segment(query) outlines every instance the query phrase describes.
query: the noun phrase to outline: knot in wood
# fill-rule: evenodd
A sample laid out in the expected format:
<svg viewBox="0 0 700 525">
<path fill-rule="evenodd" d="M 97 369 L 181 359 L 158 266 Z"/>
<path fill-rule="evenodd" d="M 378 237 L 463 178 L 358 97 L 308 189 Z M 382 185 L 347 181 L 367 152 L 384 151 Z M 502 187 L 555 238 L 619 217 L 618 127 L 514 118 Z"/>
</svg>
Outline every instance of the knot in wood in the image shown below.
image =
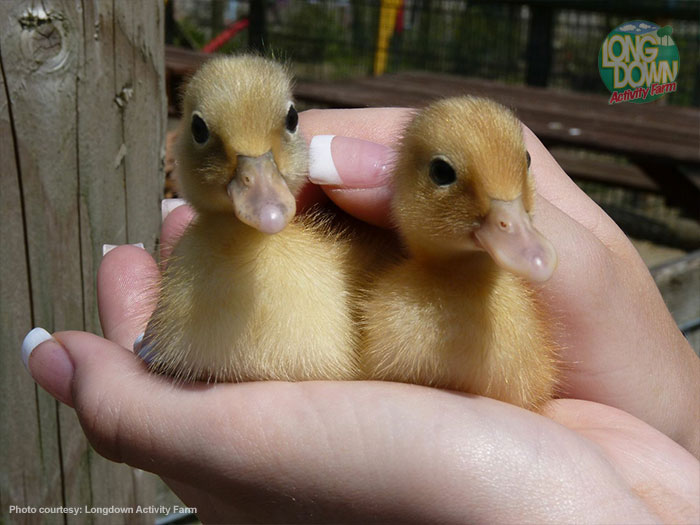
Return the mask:
<svg viewBox="0 0 700 525">
<path fill-rule="evenodd" d="M 60 13 L 52 11 L 47 11 L 41 6 L 29 8 L 20 18 L 19 23 L 22 29 L 21 36 L 21 48 L 25 57 L 34 61 L 39 64 L 44 64 L 50 61 L 57 61 L 56 67 L 60 66 L 64 53 L 64 36 L 65 30 L 64 25 L 65 17 Z"/>
</svg>

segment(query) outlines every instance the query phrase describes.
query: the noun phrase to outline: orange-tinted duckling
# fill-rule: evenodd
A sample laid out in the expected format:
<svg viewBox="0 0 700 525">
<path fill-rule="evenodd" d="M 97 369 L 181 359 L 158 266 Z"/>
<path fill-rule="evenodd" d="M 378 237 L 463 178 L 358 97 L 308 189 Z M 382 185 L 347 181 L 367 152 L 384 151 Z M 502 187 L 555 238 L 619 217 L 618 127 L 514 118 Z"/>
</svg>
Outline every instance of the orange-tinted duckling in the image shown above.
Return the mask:
<svg viewBox="0 0 700 525">
<path fill-rule="evenodd" d="M 524 145 L 520 123 L 510 111 L 490 100 L 468 97 L 441 100 L 419 112 L 407 128 L 399 153 L 394 178 L 393 218 L 407 250 L 407 258 L 377 276 L 364 308 L 363 366 L 369 378 L 415 383 L 488 396 L 534 410 L 553 395 L 556 379 L 556 350 L 543 314 L 527 282 L 548 280 L 556 265 L 556 256 L 550 243 L 533 228 L 531 220 L 534 198 L 534 184 L 529 171 L 529 156 Z"/>
<path fill-rule="evenodd" d="M 347 246 L 317 218 L 295 219 L 295 197 L 307 178 L 307 147 L 298 130 L 298 116 L 292 101 L 289 76 L 281 65 L 257 56 L 217 58 L 206 63 L 189 82 L 184 97 L 183 120 L 177 147 L 179 178 L 185 196 L 198 215 L 178 243 L 163 275 L 159 300 L 139 350 L 151 369 L 184 380 L 227 381 L 272 380 L 352 379 L 357 375 L 356 337 L 349 302 Z"/>
</svg>

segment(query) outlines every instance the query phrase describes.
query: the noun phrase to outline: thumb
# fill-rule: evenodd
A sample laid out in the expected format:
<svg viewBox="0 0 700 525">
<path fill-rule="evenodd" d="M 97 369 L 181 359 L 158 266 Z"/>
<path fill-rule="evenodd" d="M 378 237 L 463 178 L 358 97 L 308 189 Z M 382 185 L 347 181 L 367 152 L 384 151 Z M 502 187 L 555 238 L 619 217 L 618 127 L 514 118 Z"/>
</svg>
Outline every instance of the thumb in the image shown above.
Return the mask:
<svg viewBox="0 0 700 525">
<path fill-rule="evenodd" d="M 167 437 L 187 433 L 182 421 L 190 421 L 196 427 L 206 425 L 198 415 L 201 411 L 201 406 L 192 393 L 209 389 L 207 385 L 197 385 L 174 387 L 169 379 L 149 373 L 144 363 L 130 351 L 117 344 L 92 334 L 74 331 L 58 332 L 52 335 L 41 329 L 34 329 L 26 338 L 23 347 L 27 368 L 35 381 L 57 399 L 75 409 L 87 438 L 96 451 L 108 459 L 177 478 L 192 470 L 192 452 L 206 447 L 207 434 L 193 432 L 184 443 Z M 205 391 L 203 402 L 207 403 L 207 395 Z"/>
</svg>

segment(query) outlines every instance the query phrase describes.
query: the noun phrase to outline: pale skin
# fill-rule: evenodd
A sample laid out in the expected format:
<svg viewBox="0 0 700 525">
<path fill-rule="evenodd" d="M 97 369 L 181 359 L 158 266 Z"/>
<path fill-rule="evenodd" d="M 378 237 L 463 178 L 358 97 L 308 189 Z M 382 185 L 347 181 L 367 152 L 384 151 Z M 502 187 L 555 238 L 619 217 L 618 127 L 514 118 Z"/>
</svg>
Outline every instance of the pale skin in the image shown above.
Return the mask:
<svg viewBox="0 0 700 525">
<path fill-rule="evenodd" d="M 203 521 L 354 522 L 360 521 L 471 522 L 523 522 L 692 523 L 700 521 L 700 402 L 700 362 L 676 327 L 642 261 L 616 225 L 570 181 L 537 139 L 525 130 L 538 192 L 534 225 L 555 244 L 560 263 L 553 277 L 537 291 L 559 323 L 558 340 L 563 346 L 562 398 L 548 403 L 541 415 L 486 398 L 390 382 L 267 382 L 174 387 L 167 378 L 151 375 L 129 348 L 144 327 L 152 300 L 144 290 L 160 275 L 155 262 L 144 250 L 129 246 L 117 248 L 105 257 L 98 276 L 98 297 L 105 338 L 80 332 L 60 332 L 34 350 L 28 362 L 33 378 L 59 400 L 75 408 L 89 441 L 103 456 L 160 474 L 187 505 L 197 507 Z M 313 111 L 302 114 L 301 128 L 307 138 L 319 134 L 337 134 L 393 145 L 410 112 L 408 110 Z M 379 181 L 362 190 L 326 188 L 327 193 L 348 211 L 371 222 L 387 224 L 388 187 Z M 162 228 L 166 251 L 192 216 L 184 206 L 171 213 Z"/>
</svg>

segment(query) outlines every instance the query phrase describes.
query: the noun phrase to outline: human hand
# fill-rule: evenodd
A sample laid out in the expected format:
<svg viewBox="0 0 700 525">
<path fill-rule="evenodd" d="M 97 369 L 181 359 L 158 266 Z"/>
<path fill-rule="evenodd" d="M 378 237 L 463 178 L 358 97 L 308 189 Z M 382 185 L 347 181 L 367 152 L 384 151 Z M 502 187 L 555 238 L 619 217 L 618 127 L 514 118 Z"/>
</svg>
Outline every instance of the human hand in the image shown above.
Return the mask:
<svg viewBox="0 0 700 525">
<path fill-rule="evenodd" d="M 618 409 L 583 401 L 559 400 L 549 403 L 543 416 L 491 399 L 411 385 L 383 382 L 264 382 L 176 386 L 168 378 L 148 373 L 144 364 L 126 348 L 143 323 L 133 318 L 133 305 L 142 303 L 142 289 L 133 286 L 155 270 L 154 263 L 144 251 L 127 245 L 107 254 L 100 273 L 100 301 L 107 340 L 82 332 L 62 332 L 35 348 L 28 363 L 36 380 L 57 398 L 74 407 L 93 447 L 106 458 L 158 473 L 204 522 L 553 522 L 581 521 L 626 523 L 695 523 L 700 516 L 697 505 L 699 463 L 684 449 L 651 427 Z"/>
<path fill-rule="evenodd" d="M 387 521 L 574 521 L 582 516 L 595 521 L 697 520 L 698 464 L 685 451 L 645 424 L 617 410 L 587 402 L 568 400 L 553 401 L 544 412 L 551 420 L 496 401 L 410 385 L 362 382 L 264 383 L 174 386 L 165 378 L 146 373 L 144 365 L 127 350 L 146 322 L 150 300 L 143 293 L 159 274 L 155 263 L 143 250 L 123 246 L 106 255 L 98 277 L 100 308 L 106 337 L 112 342 L 83 333 L 57 333 L 55 342 L 40 344 L 31 355 L 28 366 L 39 383 L 61 400 L 75 407 L 92 445 L 104 455 L 163 475 L 188 505 L 197 506 L 204 521 L 229 521 L 233 515 L 246 519 L 324 521 L 382 520 Z M 187 208 L 175 210 L 164 226 L 165 239 L 186 221 Z"/>
<path fill-rule="evenodd" d="M 554 321 L 556 339 L 561 347 L 561 396 L 594 401 L 622 409 L 654 426 L 698 456 L 700 449 L 700 362 L 672 319 L 648 270 L 629 240 L 611 219 L 571 181 L 532 132 L 525 127 L 525 142 L 532 159 L 531 170 L 535 178 L 538 197 L 535 208 L 535 225 L 554 245 L 559 257 L 559 264 L 552 278 L 544 284 L 535 285 L 542 303 Z M 324 185 L 326 192 L 338 205 L 350 213 L 375 224 L 389 226 L 390 174 L 392 151 L 412 111 L 404 109 L 312 111 L 303 114 L 302 128 L 308 137 L 327 134 L 368 140 L 381 145 L 336 138 L 332 143 L 333 158 L 338 159 L 335 173 L 329 173 L 327 152 L 317 152 L 311 168 L 311 178 L 342 181 L 340 185 Z"/>
</svg>

